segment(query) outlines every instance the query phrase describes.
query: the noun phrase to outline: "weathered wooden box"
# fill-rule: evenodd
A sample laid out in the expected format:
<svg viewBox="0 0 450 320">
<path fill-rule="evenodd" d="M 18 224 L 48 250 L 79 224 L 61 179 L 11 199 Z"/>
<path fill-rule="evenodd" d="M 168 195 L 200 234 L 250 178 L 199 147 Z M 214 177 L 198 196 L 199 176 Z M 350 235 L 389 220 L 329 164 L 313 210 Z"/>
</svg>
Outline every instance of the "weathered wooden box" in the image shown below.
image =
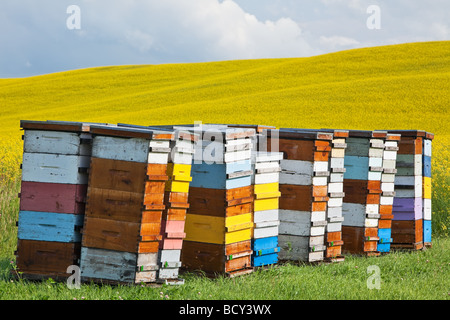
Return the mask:
<svg viewBox="0 0 450 320">
<path fill-rule="evenodd" d="M 48 277 L 57 278 L 68 276 L 67 268 L 72 265 L 77 265 L 80 254 L 81 230 L 84 218 L 88 172 L 90 161 L 92 141 L 89 131 L 90 123 L 54 121 L 31 121 L 23 120 L 20 124 L 24 132 L 23 138 L 24 142 L 23 152 L 21 192 L 19 196 L 20 200 L 20 209 L 18 223 L 18 245 L 16 253 L 18 268 L 25 278 L 40 279 Z"/>
<path fill-rule="evenodd" d="M 280 259 L 285 260 L 298 260 L 310 262 L 324 260 L 326 247 L 324 241 L 327 224 L 327 205 L 330 198 L 330 191 L 335 196 L 342 193 L 342 182 L 334 175 L 333 185 L 329 185 L 333 133 L 318 131 L 286 128 L 282 128 L 278 131 L 267 130 L 269 150 L 282 152 L 284 156 L 281 162 L 280 183 L 279 190 L 281 194 L 279 201 L 279 211 L 280 223 L 279 227 Z M 279 150 L 272 150 L 273 142 L 278 142 Z M 340 153 L 335 151 L 336 156 Z M 332 227 L 339 227 L 339 224 Z"/>
<path fill-rule="evenodd" d="M 81 237 L 80 230 L 83 224 L 83 215 L 68 214 L 47 212 L 29 211 L 19 211 L 18 232 L 18 239 L 30 240 L 62 242 L 81 242 Z"/>
<path fill-rule="evenodd" d="M 253 219 L 254 225 L 252 237 L 252 250 L 253 248 L 252 263 L 252 267 L 259 267 L 277 263 L 280 249 L 278 245 L 279 223 L 280 225 L 279 214 L 279 198 L 282 194 L 279 190 L 279 172 L 281 171 L 280 162 L 283 156 L 283 153 L 272 153 L 259 151 L 254 153 L 252 160 L 252 167 L 254 172 L 253 179 L 254 204 Z M 260 137 L 265 137 L 261 133 Z"/>
<path fill-rule="evenodd" d="M 219 244 L 191 241 L 186 239 L 183 244 L 182 259 L 183 267 L 191 271 L 201 271 L 211 276 L 215 276 L 224 274 L 230 277 L 249 273 L 253 271 L 251 260 L 252 249 L 250 239 L 229 244 Z"/>
<path fill-rule="evenodd" d="M 420 130 L 389 130 L 389 132 L 401 134 L 401 139 L 398 145 L 399 147 L 397 159 L 397 166 L 398 168 L 395 181 L 395 197 L 393 210 L 394 220 L 392 228 L 393 247 L 401 249 L 421 249 L 424 245 L 431 246 L 431 238 L 424 239 L 427 232 L 424 229 L 427 221 L 431 221 L 431 202 L 425 199 L 431 199 L 431 145 L 434 135 L 431 133 Z"/>
<path fill-rule="evenodd" d="M 82 241 L 82 247 L 80 264 L 83 276 L 87 280 L 121 282 L 153 282 L 159 280 L 160 264 L 158 260 L 163 238 L 166 234 L 162 229 L 162 223 L 165 199 L 169 153 L 171 149 L 166 147 L 174 137 L 172 132 L 161 132 L 144 128 L 138 128 L 122 126 L 91 126 L 90 130 L 93 137 L 93 155 L 89 175 L 89 184 Z"/>
<path fill-rule="evenodd" d="M 194 213 L 200 215 L 206 215 L 224 217 L 240 214 L 251 213 L 253 209 L 253 189 L 251 185 L 227 190 L 191 187 L 189 191 L 189 203 L 190 207 L 187 213 Z"/>
<path fill-rule="evenodd" d="M 73 265 L 77 266 L 79 265 L 80 249 L 80 243 L 70 242 L 59 242 L 34 240 L 18 239 L 16 255 L 16 263 L 18 271 L 22 272 L 22 276 L 29 279 L 36 279 L 51 278 L 55 280 L 60 278 L 64 279 L 72 275 L 72 272 L 68 272 L 68 267 Z"/>
<path fill-rule="evenodd" d="M 357 254 L 361 254 L 363 253 L 369 256 L 376 256 L 379 254 L 378 247 L 379 236 L 378 235 L 378 228 L 374 227 L 343 226 L 342 229 L 344 245 L 342 249 L 344 253 Z"/>
<path fill-rule="evenodd" d="M 21 181 L 20 204 L 20 210 L 25 211 L 36 211 L 62 213 L 79 214 L 84 214 L 87 189 L 87 185 L 79 184 L 47 183 L 26 181 L 25 181 Z"/>
<path fill-rule="evenodd" d="M 157 253 L 141 254 L 109 250 L 95 248 L 81 247 L 81 280 L 85 282 L 90 282 L 111 283 L 115 284 L 120 283 L 140 283 L 157 282 L 159 267 Z"/>
<path fill-rule="evenodd" d="M 380 255 L 377 249 L 379 224 L 383 208 L 383 221 L 391 217 L 385 214 L 390 209 L 385 207 L 389 202 L 388 196 L 392 194 L 392 182 L 393 176 L 387 176 L 382 174 L 395 172 L 395 162 L 397 149 L 391 142 L 398 138 L 388 135 L 386 131 L 350 130 L 344 161 L 345 165 L 344 182 L 343 214 L 342 239 L 344 243 L 342 249 L 344 253 L 371 255 Z M 383 222 L 383 227 L 387 227 L 389 223 Z"/>
</svg>

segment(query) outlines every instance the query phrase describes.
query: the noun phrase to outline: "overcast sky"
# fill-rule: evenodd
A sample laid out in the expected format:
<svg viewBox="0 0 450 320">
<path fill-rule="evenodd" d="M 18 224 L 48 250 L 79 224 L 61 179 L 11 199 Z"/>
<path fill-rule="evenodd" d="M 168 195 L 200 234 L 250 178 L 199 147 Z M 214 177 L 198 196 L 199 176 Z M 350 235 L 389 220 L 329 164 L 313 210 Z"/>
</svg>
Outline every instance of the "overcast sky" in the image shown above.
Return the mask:
<svg viewBox="0 0 450 320">
<path fill-rule="evenodd" d="M 450 40 L 450 1 L 446 0 L 268 0 L 41 0 L 0 0 L 0 78 L 29 76 L 97 66 L 136 64 L 156 64 L 182 62 L 199 62 L 225 60 L 290 57 L 304 57 L 354 48 L 422 41 Z M 71 5 L 76 5 L 80 12 L 71 10 Z"/>
</svg>

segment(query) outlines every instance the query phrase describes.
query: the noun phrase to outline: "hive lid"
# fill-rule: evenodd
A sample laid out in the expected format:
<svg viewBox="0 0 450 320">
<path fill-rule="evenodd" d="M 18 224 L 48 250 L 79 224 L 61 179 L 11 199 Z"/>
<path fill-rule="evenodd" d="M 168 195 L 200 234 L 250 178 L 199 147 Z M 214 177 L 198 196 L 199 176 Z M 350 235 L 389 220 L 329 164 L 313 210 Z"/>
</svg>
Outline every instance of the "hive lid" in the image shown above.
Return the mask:
<svg viewBox="0 0 450 320">
<path fill-rule="evenodd" d="M 49 120 L 45 121 L 25 120 L 20 120 L 20 127 L 25 130 L 41 130 L 54 131 L 77 132 L 89 132 L 90 126 L 95 125 L 100 125 L 107 126 L 110 124 L 104 123 L 81 122 L 69 121 L 59 121 Z"/>
<path fill-rule="evenodd" d="M 399 134 L 403 137 L 420 137 L 432 140 L 433 138 L 434 140 L 434 135 L 433 133 L 422 130 L 385 130 L 389 133 L 395 134 Z"/>
<path fill-rule="evenodd" d="M 302 132 L 314 132 L 333 133 L 334 138 L 335 137 L 344 137 L 344 138 L 348 137 L 349 133 L 349 130 L 337 129 L 329 129 L 325 128 L 317 129 L 297 128 L 282 128 L 279 130 L 292 130 Z"/>
<path fill-rule="evenodd" d="M 270 129 L 264 130 L 264 131 L 268 137 L 276 138 L 278 136 L 279 138 L 292 139 L 316 140 L 333 140 L 333 133 L 323 131 L 315 130 L 304 129 L 288 128 L 281 128 L 278 130 L 274 130 Z"/>
<path fill-rule="evenodd" d="M 154 137 L 154 133 L 152 130 L 148 129 L 133 127 L 129 127 L 114 125 L 91 125 L 89 131 L 90 133 L 99 135 L 119 137 L 128 138 L 136 138 L 151 139 Z M 170 140 L 173 135 L 169 134 L 167 139 Z"/>
</svg>

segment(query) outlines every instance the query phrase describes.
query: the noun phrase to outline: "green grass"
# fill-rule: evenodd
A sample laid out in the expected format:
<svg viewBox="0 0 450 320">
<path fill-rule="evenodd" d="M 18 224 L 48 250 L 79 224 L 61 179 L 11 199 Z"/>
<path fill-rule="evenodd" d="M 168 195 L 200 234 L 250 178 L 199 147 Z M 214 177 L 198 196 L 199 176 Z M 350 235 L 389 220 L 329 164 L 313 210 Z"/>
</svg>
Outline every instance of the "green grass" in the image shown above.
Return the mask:
<svg viewBox="0 0 450 320">
<path fill-rule="evenodd" d="M 0 299 L 33 299 L 70 300 L 74 299 L 127 300 L 300 300 L 304 299 L 351 300 L 377 299 L 382 300 L 450 300 L 450 262 L 448 258 L 448 248 L 450 239 L 439 239 L 434 240 L 433 248 L 422 251 L 408 252 L 394 252 L 378 257 L 365 258 L 348 255 L 343 263 L 313 265 L 281 264 L 265 270 L 260 270 L 248 275 L 230 279 L 221 277 L 214 279 L 192 274 L 182 274 L 186 284 L 179 286 L 162 286 L 158 287 L 134 285 L 130 286 L 122 285 L 114 286 L 108 285 L 82 284 L 80 289 L 69 289 L 64 282 L 57 283 L 52 281 L 34 282 L 12 279 L 9 274 L 11 267 L 10 262 L 5 259 L 0 260 Z M 368 287 L 367 282 L 372 273 L 368 273 L 367 268 L 374 265 L 380 267 L 380 289 Z"/>
<path fill-rule="evenodd" d="M 80 289 L 69 289 L 64 282 L 45 281 L 41 282 L 22 280 L 11 275 L 14 269 L 14 252 L 17 242 L 17 230 L 16 225 L 19 201 L 16 194 L 20 185 L 18 180 L 1 189 L 2 207 L 0 238 L 0 300 L 62 300 L 83 299 L 118 300 L 122 299 L 139 300 L 242 300 L 249 300 L 344 299 L 413 299 L 450 299 L 450 261 L 449 256 L 450 238 L 442 236 L 433 238 L 433 248 L 422 251 L 395 251 L 383 256 L 366 258 L 348 255 L 343 263 L 314 265 L 283 264 L 245 276 L 231 279 L 223 278 L 211 279 L 191 273 L 181 275 L 186 280 L 183 286 L 168 286 L 156 287 L 135 285 L 137 286 L 83 284 Z M 367 268 L 373 265 L 380 267 L 381 288 L 369 290 L 367 286 L 368 273 Z"/>
</svg>

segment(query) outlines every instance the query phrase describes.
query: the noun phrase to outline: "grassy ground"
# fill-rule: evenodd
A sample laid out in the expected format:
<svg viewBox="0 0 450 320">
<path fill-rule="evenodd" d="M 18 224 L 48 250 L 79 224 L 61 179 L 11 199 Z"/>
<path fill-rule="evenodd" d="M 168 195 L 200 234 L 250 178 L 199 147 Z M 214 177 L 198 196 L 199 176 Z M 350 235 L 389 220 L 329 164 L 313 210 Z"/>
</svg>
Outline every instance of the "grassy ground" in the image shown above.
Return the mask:
<svg viewBox="0 0 450 320">
<path fill-rule="evenodd" d="M 449 299 L 450 283 L 449 263 L 450 207 L 450 135 L 448 131 L 450 96 L 450 41 L 442 42 L 420 43 L 352 50 L 308 58 L 231 61 L 207 63 L 146 66 L 125 66 L 88 69 L 20 79 L 0 79 L 0 237 L 0 299 L 183 299 Z M 83 286 L 80 290 L 69 290 L 64 284 L 11 281 L 9 274 L 17 240 L 18 193 L 20 189 L 20 168 L 22 145 L 19 123 L 20 119 L 35 120 L 60 120 L 143 124 L 175 124 L 199 121 L 217 123 L 255 123 L 280 127 L 362 129 L 419 129 L 433 132 L 437 136 L 433 142 L 433 228 L 434 246 L 431 250 L 409 253 L 393 253 L 376 259 L 348 257 L 342 265 L 302 266 L 285 265 L 237 279 L 208 279 L 187 274 L 185 286 L 160 288 L 138 287 Z M 370 264 L 380 266 L 381 290 L 367 290 L 367 268 Z"/>
<path fill-rule="evenodd" d="M 449 239 L 438 238 L 434 240 L 433 248 L 415 252 L 392 252 L 384 256 L 367 258 L 352 256 L 347 256 L 345 261 L 341 263 L 316 265 L 300 265 L 289 263 L 279 265 L 266 270 L 261 270 L 249 275 L 231 279 L 222 278 L 212 279 L 192 274 L 182 274 L 186 284 L 179 286 L 163 286 L 159 287 L 143 286 L 119 286 L 83 284 L 80 289 L 69 289 L 65 283 L 57 283 L 52 281 L 36 282 L 12 279 L 8 272 L 13 268 L 8 259 L 0 259 L 0 299 L 21 299 L 104 300 L 254 300 L 299 300 L 303 299 L 356 300 L 374 299 L 387 300 L 444 300 L 450 300 L 450 263 L 448 256 Z M 371 287 L 373 272 L 367 269 L 371 266 L 379 267 L 380 283 L 379 289 Z"/>
</svg>

